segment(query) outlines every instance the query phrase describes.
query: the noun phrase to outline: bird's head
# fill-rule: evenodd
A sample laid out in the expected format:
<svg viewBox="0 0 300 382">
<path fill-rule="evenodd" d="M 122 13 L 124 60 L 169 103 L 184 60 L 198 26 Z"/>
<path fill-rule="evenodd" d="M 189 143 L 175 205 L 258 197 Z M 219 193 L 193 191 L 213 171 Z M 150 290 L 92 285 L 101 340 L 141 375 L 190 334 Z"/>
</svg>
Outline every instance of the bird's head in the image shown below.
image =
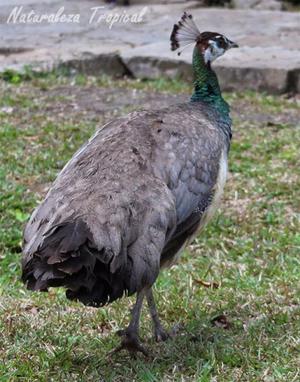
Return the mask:
<svg viewBox="0 0 300 382">
<path fill-rule="evenodd" d="M 206 64 L 209 64 L 222 55 L 229 49 L 238 47 L 238 45 L 220 33 L 212 32 L 200 32 L 193 20 L 192 15 L 185 12 L 178 23 L 174 25 L 170 39 L 171 43 L 171 50 L 176 50 L 180 48 L 184 48 L 177 54 L 180 55 L 183 49 L 191 44 L 195 44 L 195 45 L 203 57 Z"/>
</svg>

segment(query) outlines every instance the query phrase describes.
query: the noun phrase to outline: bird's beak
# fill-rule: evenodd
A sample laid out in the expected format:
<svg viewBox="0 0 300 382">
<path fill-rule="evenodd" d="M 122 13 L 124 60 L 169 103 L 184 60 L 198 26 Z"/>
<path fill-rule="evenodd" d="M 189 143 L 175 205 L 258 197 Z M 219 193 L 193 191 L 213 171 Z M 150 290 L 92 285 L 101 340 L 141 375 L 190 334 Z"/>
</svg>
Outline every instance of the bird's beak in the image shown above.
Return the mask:
<svg viewBox="0 0 300 382">
<path fill-rule="evenodd" d="M 238 44 L 230 40 L 229 41 L 229 49 L 232 48 L 238 48 L 239 47 Z"/>
</svg>

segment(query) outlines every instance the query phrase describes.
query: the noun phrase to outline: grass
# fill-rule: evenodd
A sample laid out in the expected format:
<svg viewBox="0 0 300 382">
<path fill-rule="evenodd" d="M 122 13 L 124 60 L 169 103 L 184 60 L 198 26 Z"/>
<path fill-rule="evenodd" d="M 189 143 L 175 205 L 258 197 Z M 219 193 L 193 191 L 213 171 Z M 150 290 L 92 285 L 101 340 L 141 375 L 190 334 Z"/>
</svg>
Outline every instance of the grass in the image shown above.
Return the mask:
<svg viewBox="0 0 300 382">
<path fill-rule="evenodd" d="M 0 381 L 195 381 L 199 382 L 248 381 L 300 381 L 300 330 L 300 233 L 299 157 L 300 127 L 290 121 L 290 115 L 300 116 L 298 100 L 252 93 L 227 95 L 228 101 L 238 109 L 234 114 L 234 136 L 230 156 L 230 174 L 222 206 L 217 216 L 205 231 L 184 254 L 179 265 L 162 273 L 156 285 L 155 291 L 162 320 L 169 327 L 179 323 L 184 325 L 178 336 L 165 343 L 155 344 L 150 337 L 150 320 L 145 311 L 142 322 L 142 336 L 153 354 L 153 359 L 138 358 L 132 360 L 125 352 L 113 357 L 106 356 L 119 342 L 114 332 L 128 322 L 129 307 L 133 302 L 133 298 L 120 300 L 105 308 L 97 310 L 66 301 L 63 290 L 52 289 L 49 294 L 29 293 L 19 281 L 22 229 L 32 210 L 41 199 L 49 184 L 78 147 L 106 120 L 127 110 L 119 106 L 118 97 L 114 100 L 116 111 L 85 114 L 82 108 L 67 109 L 75 100 L 60 89 L 69 88 L 80 92 L 88 89 L 97 90 L 114 88 L 114 93 L 137 91 L 147 94 L 187 93 L 189 86 L 181 82 L 163 80 L 148 82 L 121 80 L 117 81 L 107 78 L 65 77 L 55 73 L 37 76 L 27 72 L 25 77 L 16 73 L 7 73 L 0 83 L 2 96 L 0 103 Z M 219 288 L 206 288 L 202 282 L 216 282 Z M 257 121 L 257 115 L 270 116 L 270 120 Z M 226 326 L 217 318 L 221 315 L 226 316 Z"/>
</svg>

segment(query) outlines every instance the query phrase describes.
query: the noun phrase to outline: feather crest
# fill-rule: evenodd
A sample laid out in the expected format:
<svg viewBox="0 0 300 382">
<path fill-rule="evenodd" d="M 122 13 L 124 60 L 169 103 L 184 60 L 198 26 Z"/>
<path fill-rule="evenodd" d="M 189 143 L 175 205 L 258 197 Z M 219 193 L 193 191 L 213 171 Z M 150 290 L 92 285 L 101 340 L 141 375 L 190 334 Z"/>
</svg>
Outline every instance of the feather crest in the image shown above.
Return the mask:
<svg viewBox="0 0 300 382">
<path fill-rule="evenodd" d="M 180 20 L 176 25 L 175 23 L 170 37 L 171 45 L 171 50 L 174 51 L 182 47 L 184 48 L 194 43 L 198 40 L 200 36 L 200 32 L 198 28 L 194 22 L 191 14 L 184 12 L 184 13 Z M 183 49 L 177 54 L 180 55 Z"/>
</svg>

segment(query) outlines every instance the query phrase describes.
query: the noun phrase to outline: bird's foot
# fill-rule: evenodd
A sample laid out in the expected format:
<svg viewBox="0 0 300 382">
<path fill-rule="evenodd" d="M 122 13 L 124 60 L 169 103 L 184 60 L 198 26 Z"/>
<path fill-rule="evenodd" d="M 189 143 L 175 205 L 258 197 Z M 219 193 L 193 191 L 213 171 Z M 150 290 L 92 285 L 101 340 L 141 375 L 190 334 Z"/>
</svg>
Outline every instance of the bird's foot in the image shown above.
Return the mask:
<svg viewBox="0 0 300 382">
<path fill-rule="evenodd" d="M 131 330 L 126 329 L 124 330 L 120 330 L 116 333 L 122 338 L 120 345 L 110 353 L 110 355 L 118 352 L 124 349 L 128 351 L 131 355 L 135 355 L 136 353 L 141 352 L 145 357 L 149 357 L 149 353 L 141 343 L 138 336 L 136 332 Z"/>
</svg>

